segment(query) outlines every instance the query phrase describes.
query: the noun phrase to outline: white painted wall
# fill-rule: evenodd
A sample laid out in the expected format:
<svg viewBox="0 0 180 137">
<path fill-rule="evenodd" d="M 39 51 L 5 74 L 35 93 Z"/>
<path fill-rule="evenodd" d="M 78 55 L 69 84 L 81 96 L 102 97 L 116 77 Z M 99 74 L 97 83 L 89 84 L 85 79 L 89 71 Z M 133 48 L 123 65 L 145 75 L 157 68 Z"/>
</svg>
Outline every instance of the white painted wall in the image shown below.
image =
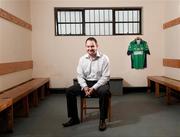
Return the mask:
<svg viewBox="0 0 180 137">
<path fill-rule="evenodd" d="M 141 37 L 148 42 L 149 47 L 151 54 L 148 58 L 148 68 L 141 70 L 137 70 L 131 69 L 130 57 L 126 54 L 129 42 L 133 40 L 136 36 L 96 36 L 100 46 L 100 50 L 109 56 L 111 63 L 111 77 L 123 77 L 125 86 L 147 86 L 146 77 L 149 75 L 166 75 L 174 78 L 179 79 L 179 69 L 163 67 L 162 64 L 162 60 L 164 57 L 173 58 L 180 58 L 179 39 L 180 33 L 179 25 L 165 30 L 162 29 L 162 24 L 167 21 L 177 17 L 180 12 L 179 0 L 171 0 L 169 3 L 168 0 L 160 0 L 156 1 L 152 0 L 142 0 L 138 1 L 132 0 L 60 0 L 30 0 L 5 0 L 0 0 L 0 7 L 22 19 L 32 24 L 33 28 L 32 32 L 26 29 L 9 22 L 1 18 L 0 19 L 0 63 L 9 62 L 29 60 L 33 58 L 34 66 L 33 77 L 50 77 L 52 88 L 58 88 L 67 87 L 72 84 L 72 80 L 76 75 L 76 68 L 79 57 L 85 53 L 84 41 L 87 39 L 87 36 L 65 37 L 54 36 L 54 7 L 131 7 L 138 6 L 143 7 L 143 34 Z M 0 76 L 0 91 L 1 91 L 19 83 L 26 81 L 32 77 L 32 69 Z"/>
<path fill-rule="evenodd" d="M 180 25 L 177 25 L 170 28 L 164 30 L 165 40 L 165 58 L 178 59 L 180 59 Z M 176 0 L 176 1 L 166 3 L 166 7 L 165 14 L 166 15 L 164 21 L 165 22 L 169 21 L 178 17 L 180 17 L 180 0 Z M 165 75 L 172 78 L 180 80 L 180 69 L 178 68 L 165 67 Z"/>
<path fill-rule="evenodd" d="M 31 31 L 22 27 L 19 26 L 4 19 L 0 18 L 0 63 L 14 62 L 21 61 L 32 60 L 31 37 Z M 30 1 L 28 0 L 0 0 L 0 8 L 1 8 L 14 15 L 20 18 L 29 23 L 31 23 L 30 20 L 31 20 L 30 15 Z M 15 72 L 17 73 L 12 73 L 4 75 L 0 75 L 0 91 L 2 91 L 13 86 L 28 80 L 32 78 L 32 70 L 24 70 L 26 71 Z"/>
<path fill-rule="evenodd" d="M 72 80 L 76 75 L 76 68 L 78 61 L 79 57 L 85 53 L 84 41 L 86 40 L 87 36 L 63 37 L 55 36 L 54 27 L 54 7 L 134 7 L 139 6 L 143 7 L 143 34 L 141 37 L 148 42 L 151 54 L 148 58 L 148 68 L 141 70 L 137 70 L 131 69 L 130 57 L 126 54 L 129 42 L 133 40 L 136 36 L 96 36 L 100 46 L 100 50 L 109 56 L 111 64 L 111 77 L 122 77 L 124 80 L 125 86 L 147 86 L 146 77 L 149 75 L 164 75 L 164 68 L 162 65 L 162 59 L 164 56 L 164 32 L 162 28 L 162 24 L 164 23 L 165 3 L 166 1 L 161 0 L 157 1 L 143 0 L 139 1 L 129 0 L 74 0 L 31 0 L 31 13 L 33 30 L 32 33 L 32 55 L 34 63 L 34 67 L 33 74 L 34 77 L 50 77 L 51 87 L 56 88 L 67 87 L 72 84 Z"/>
</svg>

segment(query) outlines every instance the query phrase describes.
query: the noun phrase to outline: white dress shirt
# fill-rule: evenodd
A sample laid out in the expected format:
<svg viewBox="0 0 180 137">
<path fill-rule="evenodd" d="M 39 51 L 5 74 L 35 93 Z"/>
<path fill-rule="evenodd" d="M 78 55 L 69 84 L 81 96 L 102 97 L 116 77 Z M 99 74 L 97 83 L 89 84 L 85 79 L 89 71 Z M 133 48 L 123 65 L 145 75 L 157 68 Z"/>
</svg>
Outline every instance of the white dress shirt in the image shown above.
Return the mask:
<svg viewBox="0 0 180 137">
<path fill-rule="evenodd" d="M 82 89 L 87 86 L 86 81 L 86 80 L 91 81 L 97 81 L 97 82 L 92 88 L 96 89 L 95 90 L 101 86 L 107 83 L 108 80 L 109 82 L 110 76 L 110 71 L 109 62 L 109 58 L 105 55 L 97 51 L 97 57 L 92 59 L 88 54 L 86 54 L 79 59 L 79 63 L 77 67 L 77 71 L 78 77 L 77 75 L 78 82 L 80 85 Z"/>
</svg>

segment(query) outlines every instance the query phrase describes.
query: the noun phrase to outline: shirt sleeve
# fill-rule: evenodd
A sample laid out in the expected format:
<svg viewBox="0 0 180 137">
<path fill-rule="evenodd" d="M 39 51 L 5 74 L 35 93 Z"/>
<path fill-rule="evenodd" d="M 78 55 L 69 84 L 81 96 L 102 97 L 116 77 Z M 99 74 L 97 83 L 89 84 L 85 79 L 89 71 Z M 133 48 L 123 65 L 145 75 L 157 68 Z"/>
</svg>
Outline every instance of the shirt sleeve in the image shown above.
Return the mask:
<svg viewBox="0 0 180 137">
<path fill-rule="evenodd" d="M 78 82 L 80 85 L 82 89 L 87 86 L 87 85 L 83 71 L 82 66 L 82 58 L 80 58 L 77 68 L 77 78 Z"/>
<path fill-rule="evenodd" d="M 144 53 L 145 51 L 145 54 L 149 54 L 150 56 L 150 53 L 147 42 L 145 42 L 144 46 L 145 46 L 144 50 L 145 49 Z"/>
<path fill-rule="evenodd" d="M 102 69 L 103 67 L 102 71 L 102 75 L 100 79 L 98 80 L 96 84 L 94 84 L 92 88 L 96 90 L 97 89 L 101 86 L 106 84 L 108 82 L 110 78 L 110 67 L 109 58 L 108 57 L 104 55 L 104 60 L 103 65 Z"/>
<path fill-rule="evenodd" d="M 131 43 L 130 43 L 128 47 L 127 55 L 131 55 L 133 53 Z"/>
</svg>

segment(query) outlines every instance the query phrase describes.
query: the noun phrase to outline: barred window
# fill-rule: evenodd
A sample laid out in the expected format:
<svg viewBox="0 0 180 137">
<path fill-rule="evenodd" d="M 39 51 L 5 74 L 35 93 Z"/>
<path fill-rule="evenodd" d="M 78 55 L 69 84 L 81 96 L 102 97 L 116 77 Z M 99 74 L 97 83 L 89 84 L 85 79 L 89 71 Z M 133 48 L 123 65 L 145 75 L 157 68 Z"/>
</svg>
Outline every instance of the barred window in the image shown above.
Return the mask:
<svg viewBox="0 0 180 137">
<path fill-rule="evenodd" d="M 56 20 L 57 18 L 56 25 L 56 35 L 78 35 L 82 34 L 82 11 L 75 10 L 77 11 L 71 10 L 60 10 L 56 12 L 57 15 Z"/>
<path fill-rule="evenodd" d="M 113 19 L 112 14 L 112 10 L 110 9 L 96 10 L 88 9 L 90 10 L 85 10 L 85 35 L 111 35 L 113 34 L 112 29 Z"/>
<path fill-rule="evenodd" d="M 114 35 L 137 35 L 142 33 L 142 28 L 141 21 L 142 23 L 141 14 L 141 8 L 88 8 L 82 9 L 78 8 L 74 9 L 70 8 L 55 8 L 55 35 L 58 36 L 78 36 L 84 35 L 91 36 L 95 35 L 99 36 Z"/>
<path fill-rule="evenodd" d="M 133 9 L 135 10 L 115 10 L 115 34 L 141 34 L 141 21 L 140 10 L 137 10 Z"/>
</svg>

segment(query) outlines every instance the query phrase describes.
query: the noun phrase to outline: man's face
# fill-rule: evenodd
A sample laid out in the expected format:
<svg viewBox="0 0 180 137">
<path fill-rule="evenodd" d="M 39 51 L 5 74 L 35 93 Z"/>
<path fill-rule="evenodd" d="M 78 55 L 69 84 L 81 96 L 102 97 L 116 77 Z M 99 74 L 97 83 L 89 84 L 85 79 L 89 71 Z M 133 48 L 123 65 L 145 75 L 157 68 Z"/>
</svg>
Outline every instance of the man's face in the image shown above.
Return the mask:
<svg viewBox="0 0 180 137">
<path fill-rule="evenodd" d="M 94 41 L 92 41 L 88 40 L 86 43 L 86 48 L 87 52 L 91 57 L 95 57 L 97 52 L 98 46 Z"/>
</svg>

